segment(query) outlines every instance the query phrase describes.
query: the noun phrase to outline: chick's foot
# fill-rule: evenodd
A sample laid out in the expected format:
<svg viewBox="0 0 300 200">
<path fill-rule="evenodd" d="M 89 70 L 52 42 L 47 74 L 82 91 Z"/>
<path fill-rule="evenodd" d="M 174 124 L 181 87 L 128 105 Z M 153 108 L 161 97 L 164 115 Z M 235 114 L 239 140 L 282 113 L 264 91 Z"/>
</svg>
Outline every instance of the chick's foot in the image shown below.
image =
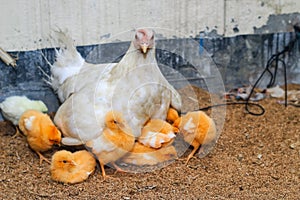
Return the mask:
<svg viewBox="0 0 300 200">
<path fill-rule="evenodd" d="M 44 160 L 45 161 L 50 164 L 52 163 L 39 152 L 37 151 L 35 152 L 39 155 L 40 161 L 40 166 Z"/>
<path fill-rule="evenodd" d="M 123 173 L 127 173 L 127 171 L 122 169 L 117 165 L 113 162 L 114 163 L 111 163 L 116 170 L 114 174 L 117 174 L 119 172 Z"/>
<path fill-rule="evenodd" d="M 14 138 L 15 138 L 19 136 L 23 136 L 20 132 L 18 127 L 16 125 L 15 129 L 16 128 L 15 134 L 11 137 Z"/>
</svg>

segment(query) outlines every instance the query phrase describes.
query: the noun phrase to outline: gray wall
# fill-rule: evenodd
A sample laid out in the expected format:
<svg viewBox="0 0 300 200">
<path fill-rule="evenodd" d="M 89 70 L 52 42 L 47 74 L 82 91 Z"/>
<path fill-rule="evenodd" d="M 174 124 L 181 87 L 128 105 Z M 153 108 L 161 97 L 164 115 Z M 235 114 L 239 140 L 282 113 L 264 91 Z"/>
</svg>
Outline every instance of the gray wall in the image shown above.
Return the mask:
<svg viewBox="0 0 300 200">
<path fill-rule="evenodd" d="M 204 54 L 203 60 L 212 58 L 212 62 L 208 62 L 204 63 L 204 67 L 208 68 L 217 66 L 222 76 L 225 86 L 227 90 L 237 86 L 253 84 L 257 79 L 265 67 L 267 62 L 271 55 L 281 50 L 296 38 L 296 34 L 291 31 L 286 33 L 264 34 L 245 35 L 233 37 L 222 37 L 216 34 L 211 33 L 207 35 L 203 33 L 200 38 L 186 39 L 167 39 L 157 41 L 157 59 L 163 73 L 167 78 L 177 89 L 187 84 L 186 80 L 190 83 L 206 89 L 205 78 L 213 77 L 214 74 L 204 71 L 201 75 L 193 66 L 193 58 L 199 57 L 199 54 Z M 46 61 L 43 57 L 41 51 L 52 64 L 55 58 L 54 49 L 43 49 L 43 50 L 19 52 L 9 52 L 18 56 L 17 67 L 13 68 L 0 61 L 0 103 L 7 97 L 13 95 L 25 95 L 33 99 L 41 99 L 46 103 L 50 111 L 56 111 L 59 105 L 59 103 L 51 88 L 42 79 L 46 78 L 38 68 L 39 65 L 46 73 L 50 75 L 50 68 Z M 87 61 L 97 63 L 115 62 L 121 59 L 128 47 L 129 42 L 121 42 L 117 43 L 105 44 L 78 47 L 78 50 Z M 287 66 L 288 82 L 300 84 L 300 49 L 299 40 L 297 40 L 293 48 L 282 57 Z M 169 51 L 164 49 L 178 49 L 178 47 L 184 48 L 185 45 L 191 45 L 186 41 L 191 39 L 198 49 L 180 54 Z M 278 74 L 277 83 L 283 84 L 283 68 L 280 64 Z M 260 86 L 265 87 L 270 77 L 265 76 Z M 172 71 L 179 72 L 182 76 L 180 77 Z M 181 81 L 183 75 L 186 81 Z"/>
</svg>

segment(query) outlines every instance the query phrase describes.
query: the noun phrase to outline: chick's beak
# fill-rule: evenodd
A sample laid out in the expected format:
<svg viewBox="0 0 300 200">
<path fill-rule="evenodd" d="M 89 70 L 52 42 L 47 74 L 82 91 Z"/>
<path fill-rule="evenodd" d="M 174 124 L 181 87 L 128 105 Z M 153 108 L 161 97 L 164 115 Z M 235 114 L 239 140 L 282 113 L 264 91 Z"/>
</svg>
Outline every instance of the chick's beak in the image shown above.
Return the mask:
<svg viewBox="0 0 300 200">
<path fill-rule="evenodd" d="M 148 49 L 148 45 L 146 44 L 142 44 L 141 47 L 143 53 L 146 54 Z"/>
<path fill-rule="evenodd" d="M 77 163 L 74 161 L 70 162 L 75 166 L 77 166 Z"/>
</svg>

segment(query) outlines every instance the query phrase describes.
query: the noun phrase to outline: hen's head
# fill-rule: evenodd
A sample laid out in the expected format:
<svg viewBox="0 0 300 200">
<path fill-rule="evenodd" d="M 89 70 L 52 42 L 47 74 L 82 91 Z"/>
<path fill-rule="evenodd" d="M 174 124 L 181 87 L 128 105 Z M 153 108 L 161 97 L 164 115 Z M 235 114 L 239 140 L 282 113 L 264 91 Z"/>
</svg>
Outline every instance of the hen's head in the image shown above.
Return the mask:
<svg viewBox="0 0 300 200">
<path fill-rule="evenodd" d="M 133 41 L 134 45 L 136 49 L 141 51 L 145 54 L 147 53 L 148 49 L 150 49 L 154 47 L 154 31 L 150 29 L 139 29 L 136 31 L 135 38 Z"/>
<path fill-rule="evenodd" d="M 75 163 L 73 154 L 71 152 L 64 150 L 62 150 L 57 152 L 52 156 L 52 160 L 51 167 L 53 169 L 59 169 L 66 170 L 70 171 L 72 168 L 76 167 L 77 164 Z"/>
</svg>

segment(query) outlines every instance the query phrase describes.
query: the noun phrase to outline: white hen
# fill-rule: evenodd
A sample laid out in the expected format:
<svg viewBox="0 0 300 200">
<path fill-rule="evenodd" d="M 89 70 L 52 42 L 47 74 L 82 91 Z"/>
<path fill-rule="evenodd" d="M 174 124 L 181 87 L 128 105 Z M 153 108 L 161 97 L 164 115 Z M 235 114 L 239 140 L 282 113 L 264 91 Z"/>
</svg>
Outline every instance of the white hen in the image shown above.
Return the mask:
<svg viewBox="0 0 300 200">
<path fill-rule="evenodd" d="M 167 81 L 160 71 L 155 56 L 154 31 L 147 29 L 140 29 L 136 31 L 135 37 L 125 55 L 118 64 L 107 64 L 106 67 L 100 66 L 92 66 L 84 67 L 83 72 L 70 77 L 57 89 L 62 91 L 62 96 L 68 97 L 58 110 L 54 120 L 63 133 L 65 137 L 61 142 L 67 145 L 75 145 L 84 143 L 99 136 L 103 132 L 105 114 L 110 110 L 115 110 L 121 112 L 131 128 L 135 137 L 141 136 L 141 129 L 148 120 L 153 118 L 165 120 L 170 105 L 179 111 L 181 107 L 181 101 L 180 96 L 172 86 Z"/>
<path fill-rule="evenodd" d="M 81 55 L 79 53 L 74 45 L 73 41 L 65 32 L 57 31 L 56 36 L 61 43 L 63 43 L 63 47 L 59 50 L 55 49 L 56 53 L 56 62 L 51 65 L 51 83 L 52 87 L 57 94 L 61 102 L 63 102 L 72 94 L 80 90 L 88 84 L 95 82 L 101 72 L 107 64 L 92 64 L 85 62 Z"/>
</svg>

